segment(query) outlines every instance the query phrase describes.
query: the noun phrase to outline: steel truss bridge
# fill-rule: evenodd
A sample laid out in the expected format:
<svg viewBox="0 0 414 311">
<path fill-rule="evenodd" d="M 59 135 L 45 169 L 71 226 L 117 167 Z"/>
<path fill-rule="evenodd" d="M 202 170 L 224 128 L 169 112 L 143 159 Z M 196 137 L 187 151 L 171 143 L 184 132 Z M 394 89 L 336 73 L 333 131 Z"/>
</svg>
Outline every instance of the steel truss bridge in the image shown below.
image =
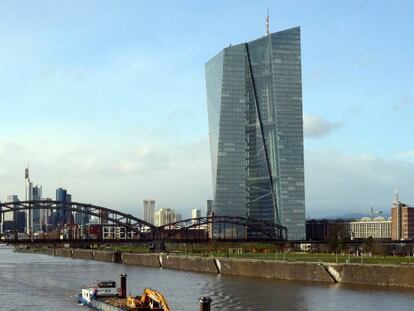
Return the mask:
<svg viewBox="0 0 414 311">
<path fill-rule="evenodd" d="M 249 218 L 226 216 L 212 216 L 181 220 L 158 227 L 141 219 L 119 211 L 100 206 L 76 202 L 67 202 L 47 200 L 34 200 L 32 201 L 24 201 L 0 203 L 0 215 L 2 220 L 7 213 L 14 213 L 14 228 L 17 228 L 17 212 L 41 210 L 51 213 L 73 212 L 96 217 L 100 220 L 99 223 L 106 226 L 124 227 L 129 234 L 123 239 L 110 238 L 106 239 L 101 238 L 91 239 L 89 237 L 64 239 L 33 238 L 17 239 L 17 230 L 15 229 L 15 237 L 11 239 L 0 240 L 0 243 L 17 244 L 36 244 L 79 243 L 83 244 L 98 243 L 118 244 L 127 243 L 179 242 L 237 241 L 241 242 L 250 241 L 277 242 L 286 241 L 287 231 L 286 227 L 268 222 Z"/>
</svg>

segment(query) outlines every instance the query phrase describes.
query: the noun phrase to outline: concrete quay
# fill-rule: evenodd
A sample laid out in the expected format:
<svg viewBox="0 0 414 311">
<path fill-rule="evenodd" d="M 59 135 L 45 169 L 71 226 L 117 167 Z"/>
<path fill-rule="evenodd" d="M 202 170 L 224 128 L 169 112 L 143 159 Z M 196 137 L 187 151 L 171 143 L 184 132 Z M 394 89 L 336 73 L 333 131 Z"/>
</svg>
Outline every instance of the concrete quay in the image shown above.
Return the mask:
<svg viewBox="0 0 414 311">
<path fill-rule="evenodd" d="M 58 248 L 49 250 L 45 253 L 50 255 L 119 263 L 130 265 L 137 265 L 158 268 L 172 269 L 204 273 L 238 276 L 258 277 L 288 280 L 359 285 L 382 286 L 414 288 L 414 265 L 385 265 L 363 264 L 344 264 L 297 262 L 288 262 L 273 260 L 223 258 L 184 256 L 160 254 L 122 253 L 110 251 L 100 251 L 77 249 Z"/>
<path fill-rule="evenodd" d="M 158 267 L 156 268 L 162 267 L 159 260 L 159 255 L 155 254 L 149 254 L 127 253 L 122 253 L 121 258 L 122 258 L 122 262 L 123 264 L 132 265 L 137 265 L 151 267 Z"/>
</svg>

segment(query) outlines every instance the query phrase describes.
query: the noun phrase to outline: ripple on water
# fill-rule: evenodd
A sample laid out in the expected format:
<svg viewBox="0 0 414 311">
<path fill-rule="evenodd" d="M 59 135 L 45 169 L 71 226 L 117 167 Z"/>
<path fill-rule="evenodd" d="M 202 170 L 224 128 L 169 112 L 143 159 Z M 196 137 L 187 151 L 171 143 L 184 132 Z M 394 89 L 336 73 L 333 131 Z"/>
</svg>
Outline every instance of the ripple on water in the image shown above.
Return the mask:
<svg viewBox="0 0 414 311">
<path fill-rule="evenodd" d="M 164 293 L 174 311 L 198 310 L 198 298 L 202 296 L 211 296 L 213 300 L 213 309 L 222 311 L 239 310 L 294 310 L 354 310 L 370 311 L 383 309 L 396 310 L 413 310 L 414 300 L 414 291 L 408 291 L 361 287 L 349 287 L 251 278 L 218 276 L 210 274 L 202 274 L 173 270 L 141 267 L 41 255 L 13 253 L 11 249 L 0 248 L 0 282 L 1 286 L 0 299 L 0 310 L 29 310 L 33 311 L 54 310 L 64 311 L 85 309 L 76 304 L 76 295 L 82 286 L 98 279 L 118 279 L 121 273 L 128 273 L 128 292 L 139 293 L 146 287 L 153 287 Z"/>
</svg>

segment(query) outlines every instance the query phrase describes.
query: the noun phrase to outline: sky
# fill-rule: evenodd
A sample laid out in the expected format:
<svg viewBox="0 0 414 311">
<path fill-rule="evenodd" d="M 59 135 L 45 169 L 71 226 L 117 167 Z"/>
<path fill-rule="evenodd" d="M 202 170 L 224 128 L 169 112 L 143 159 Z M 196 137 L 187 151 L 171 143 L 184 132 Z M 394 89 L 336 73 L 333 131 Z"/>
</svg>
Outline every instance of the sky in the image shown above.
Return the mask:
<svg viewBox="0 0 414 311">
<path fill-rule="evenodd" d="M 156 199 L 156 206 L 173 208 L 189 217 L 192 208 L 205 208 L 205 200 L 212 198 L 212 190 L 204 68 L 205 63 L 226 46 L 252 40 L 264 35 L 266 13 L 270 9 L 270 28 L 273 32 L 296 26 L 301 26 L 303 101 L 304 112 L 306 213 L 309 218 L 368 211 L 371 207 L 388 213 L 396 186 L 403 202 L 414 204 L 413 180 L 414 176 L 414 129 L 413 28 L 413 1 L 167 1 L 64 1 L 0 1 L 0 200 L 13 193 L 24 199 L 24 168 L 29 164 L 32 182 L 43 185 L 43 196 L 54 198 L 55 189 L 61 185 L 71 193 L 74 201 L 96 204 L 141 216 L 142 199 Z"/>
</svg>

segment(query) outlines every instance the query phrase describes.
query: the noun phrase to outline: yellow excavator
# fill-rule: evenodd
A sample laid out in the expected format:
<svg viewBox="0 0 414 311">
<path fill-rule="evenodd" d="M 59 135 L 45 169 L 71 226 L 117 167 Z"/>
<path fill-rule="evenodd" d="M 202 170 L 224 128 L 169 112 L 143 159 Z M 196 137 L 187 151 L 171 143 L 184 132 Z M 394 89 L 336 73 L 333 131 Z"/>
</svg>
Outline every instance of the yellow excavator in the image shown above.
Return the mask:
<svg viewBox="0 0 414 311">
<path fill-rule="evenodd" d="M 135 296 L 137 297 L 129 296 L 127 299 L 127 307 L 133 310 L 152 310 L 167 311 L 171 311 L 167 301 L 162 293 L 159 292 L 150 288 L 145 288 L 144 292 L 142 296 Z"/>
</svg>

